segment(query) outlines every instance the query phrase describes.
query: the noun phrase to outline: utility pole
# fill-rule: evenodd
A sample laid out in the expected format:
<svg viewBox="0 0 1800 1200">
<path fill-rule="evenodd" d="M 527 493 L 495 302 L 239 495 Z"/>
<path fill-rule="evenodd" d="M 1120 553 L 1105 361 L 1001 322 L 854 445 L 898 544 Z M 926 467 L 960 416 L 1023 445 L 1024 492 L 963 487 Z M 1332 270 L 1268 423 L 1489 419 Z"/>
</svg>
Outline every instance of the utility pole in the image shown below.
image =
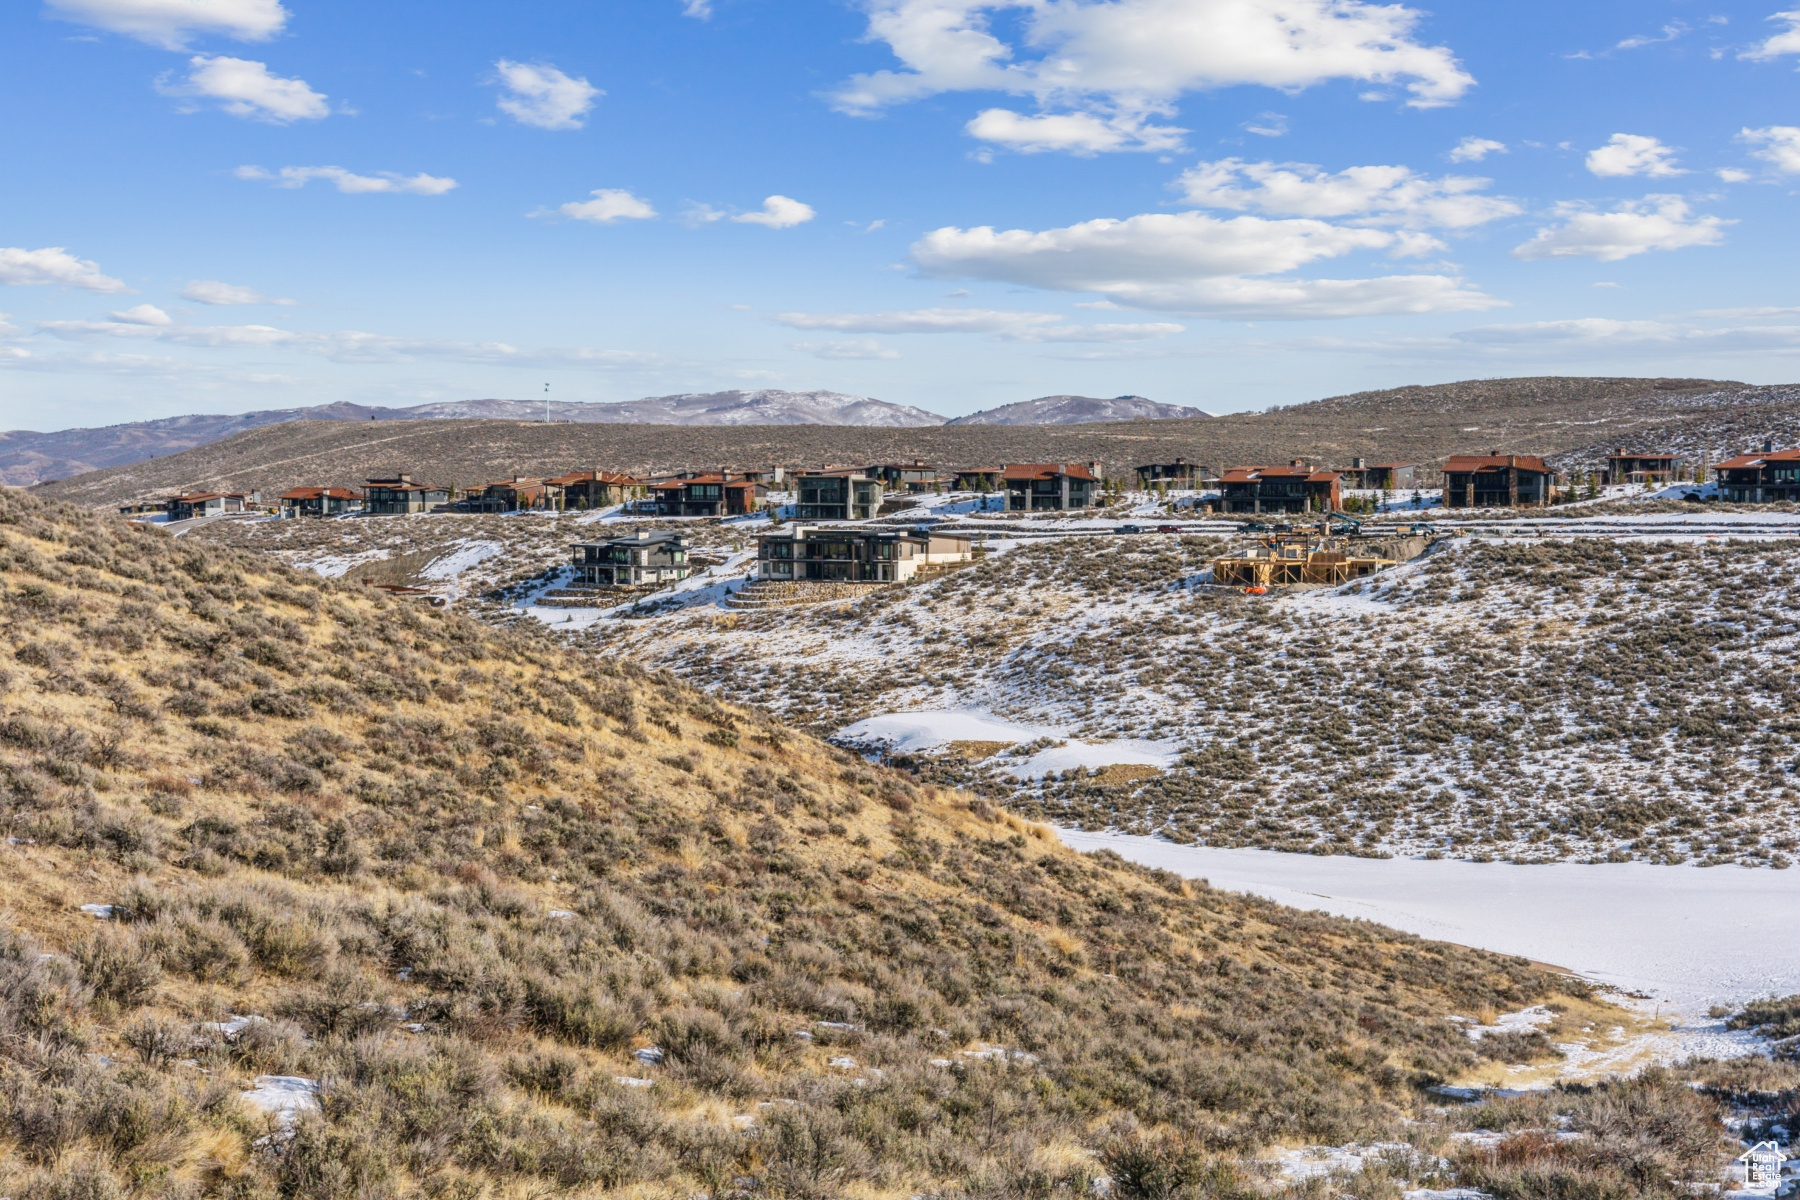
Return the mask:
<svg viewBox="0 0 1800 1200">
<path fill-rule="evenodd" d="M 550 423 L 549 394 L 550 385 L 547 381 L 544 385 L 545 407 L 545 424 Z"/>
</svg>

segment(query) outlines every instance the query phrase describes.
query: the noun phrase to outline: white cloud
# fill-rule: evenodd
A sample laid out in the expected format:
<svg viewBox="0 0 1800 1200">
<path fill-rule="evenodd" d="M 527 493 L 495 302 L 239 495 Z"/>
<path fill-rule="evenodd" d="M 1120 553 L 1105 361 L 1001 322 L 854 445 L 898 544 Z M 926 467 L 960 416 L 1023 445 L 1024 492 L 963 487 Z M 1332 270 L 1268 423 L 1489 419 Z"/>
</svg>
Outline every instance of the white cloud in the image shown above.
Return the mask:
<svg viewBox="0 0 1800 1200">
<path fill-rule="evenodd" d="M 1063 151 L 1085 156 L 1101 152 L 1131 151 L 1164 152 L 1179 150 L 1185 129 L 1147 124 L 1145 114 L 1124 114 L 1107 117 L 1091 113 L 1061 113 L 1026 116 L 1000 107 L 984 110 L 965 125 L 965 131 L 975 138 L 1021 152 Z"/>
<path fill-rule="evenodd" d="M 1448 157 L 1451 162 L 1483 161 L 1490 153 L 1508 153 L 1508 147 L 1503 143 L 1495 140 L 1471 136 L 1462 139 L 1449 153 Z"/>
<path fill-rule="evenodd" d="M 332 181 L 340 192 L 353 194 L 376 193 L 399 193 L 423 195 L 441 195 L 459 186 L 453 178 L 435 177 L 422 173 L 407 177 L 393 172 L 380 172 L 377 176 L 358 175 L 337 166 L 303 167 L 285 167 L 276 173 L 257 166 L 242 166 L 234 172 L 237 178 L 254 181 L 272 181 L 276 187 L 299 188 L 316 179 Z"/>
<path fill-rule="evenodd" d="M 890 360 L 902 357 L 898 351 L 872 339 L 855 339 L 820 342 L 790 343 L 790 348 L 808 353 L 817 358 L 831 360 Z"/>
<path fill-rule="evenodd" d="M 1693 216 L 1685 199 L 1672 195 L 1648 195 L 1641 201 L 1625 201 L 1610 212 L 1596 212 L 1573 205 L 1559 205 L 1558 214 L 1566 223 L 1540 229 L 1533 239 L 1513 249 L 1512 257 L 1526 261 L 1552 258 L 1587 257 L 1610 263 L 1652 250 L 1667 250 L 1718 244 L 1723 240 L 1723 227 L 1736 222 L 1712 216 Z"/>
<path fill-rule="evenodd" d="M 497 107 L 521 123 L 549 130 L 582 129 L 585 114 L 592 108 L 595 98 L 604 94 L 583 78 L 570 76 L 554 66 L 524 64 L 502 59 L 495 64 L 498 80 L 509 92 L 497 98 Z"/>
<path fill-rule="evenodd" d="M 556 210 L 572 219 L 605 224 L 620 220 L 656 218 L 657 213 L 651 204 L 624 189 L 596 189 L 591 194 L 594 198 L 586 201 L 565 203 Z"/>
<path fill-rule="evenodd" d="M 182 50 L 194 34 L 218 34 L 245 41 L 265 41 L 280 31 L 289 15 L 278 0 L 47 0 L 48 11 L 55 17 L 128 35 L 168 49 Z"/>
<path fill-rule="evenodd" d="M 1751 59 L 1765 60 L 1788 54 L 1800 54 L 1800 9 L 1774 13 L 1768 19 L 1772 21 L 1781 21 L 1787 24 L 1786 29 L 1773 35 L 1761 43 L 1744 52 L 1740 57 Z"/>
<path fill-rule="evenodd" d="M 1771 126 L 1758 129 L 1744 128 L 1738 136 L 1739 140 L 1760 148 L 1752 151 L 1752 156 L 1769 163 L 1782 173 L 1800 173 L 1800 126 Z"/>
<path fill-rule="evenodd" d="M 295 304 L 294 300 L 269 298 L 248 287 L 209 280 L 191 280 L 183 289 L 180 295 L 182 299 L 213 306 L 277 305 L 288 306 Z"/>
<path fill-rule="evenodd" d="M 1282 113 L 1264 112 L 1252 120 L 1244 123 L 1242 127 L 1248 132 L 1262 137 L 1284 137 L 1289 131 L 1287 119 Z"/>
<path fill-rule="evenodd" d="M 1357 218 L 1361 223 L 1406 225 L 1416 227 L 1467 228 L 1521 212 L 1518 205 L 1507 199 L 1474 195 L 1492 181 L 1478 177 L 1446 176 L 1435 180 L 1401 166 L 1357 166 L 1333 174 L 1311 164 L 1254 162 L 1230 158 L 1213 162 L 1202 162 L 1178 178 L 1188 201 L 1208 207 L 1258 211 L 1272 215 L 1326 218 Z"/>
<path fill-rule="evenodd" d="M 756 224 L 773 229 L 789 228 L 812 220 L 816 214 L 814 209 L 805 203 L 777 194 L 766 198 L 760 211 L 739 214 L 730 218 L 733 222 Z M 716 220 L 716 216 L 709 215 L 707 219 Z"/>
<path fill-rule="evenodd" d="M 1676 165 L 1674 150 L 1653 137 L 1615 132 L 1606 145 L 1589 152 L 1586 158 L 1586 168 L 1598 177 L 1623 177 L 1634 176 L 1669 177 L 1688 173 Z"/>
<path fill-rule="evenodd" d="M 1029 328 L 1001 335 L 1004 340 L 1028 342 L 1090 343 L 1106 343 L 1140 341 L 1164 337 L 1185 331 L 1185 326 L 1168 322 L 1045 326 Z"/>
<path fill-rule="evenodd" d="M 66 341 L 79 342 L 102 338 L 138 339 L 206 349 L 285 349 L 347 363 L 393 363 L 430 359 L 464 363 L 570 367 L 602 369 L 655 365 L 662 361 L 656 355 L 625 351 L 568 348 L 527 351 L 502 342 L 472 342 L 395 337 L 358 331 L 297 332 L 264 325 L 212 326 L 154 325 L 117 321 L 40 321 L 38 332 Z"/>
<path fill-rule="evenodd" d="M 60 247 L 49 247 L 33 250 L 14 247 L 0 247 L 0 284 L 17 286 L 54 285 L 74 287 L 98 293 L 117 293 L 131 290 L 121 281 L 104 275 L 94 261 L 77 259 Z"/>
<path fill-rule="evenodd" d="M 150 326 L 167 326 L 172 324 L 172 318 L 161 309 L 146 302 L 123 311 L 110 313 L 111 321 L 127 324 Z"/>
<path fill-rule="evenodd" d="M 1740 183 L 1749 181 L 1752 177 L 1748 171 L 1736 168 L 1721 168 L 1714 172 L 1721 181 L 1728 183 Z"/>
<path fill-rule="evenodd" d="M 1272 319 L 1453 311 L 1492 307 L 1500 303 L 1446 275 L 1416 275 L 1330 280 L 1249 278 L 1287 272 L 1319 260 L 1367 250 L 1411 251 L 1419 246 L 1415 236 L 1382 229 L 1349 227 L 1311 219 L 1270 220 L 1246 215 L 1225 220 L 1191 212 L 1096 220 L 1045 231 L 943 228 L 928 234 L 912 246 L 911 258 L 927 276 L 974 278 L 1063 291 L 1086 291 L 1138 308 L 1236 319 Z"/>
<path fill-rule="evenodd" d="M 713 14 L 710 0 L 683 0 L 683 15 L 700 20 L 709 20 Z"/>
<path fill-rule="evenodd" d="M 273 76 L 264 63 L 231 57 L 198 55 L 190 59 L 190 72 L 185 82 L 174 86 L 158 85 L 162 93 L 169 96 L 218 100 L 222 109 L 231 115 L 281 124 L 299 120 L 317 120 L 329 115 L 328 99 L 301 80 Z"/>
<path fill-rule="evenodd" d="M 1032 97 L 1049 116 L 1060 110 L 1130 129 L 1143 128 L 1148 117 L 1170 115 L 1183 93 L 1254 84 L 1292 92 L 1338 78 L 1405 86 L 1415 107 L 1446 105 L 1461 96 L 1474 82 L 1447 48 L 1426 46 L 1414 37 L 1422 13 L 1399 4 L 1373 4 L 1358 0 L 864 0 L 869 15 L 868 40 L 886 43 L 903 67 L 854 76 L 829 97 L 840 111 L 866 116 L 888 106 L 953 91 L 999 91 Z M 1098 136 L 1072 137 L 1066 127 L 1054 134 L 1066 148 L 1089 154 L 1102 149 L 1143 149 L 1132 142 L 1102 145 Z M 1041 136 L 1022 143 L 1037 149 L 1053 148 L 1048 126 Z M 988 117 L 992 128 L 1019 133 L 1029 129 Z M 1002 32 L 992 22 L 996 14 L 1006 18 Z"/>
<path fill-rule="evenodd" d="M 1648 45 L 1674 41 L 1688 32 L 1690 27 L 1680 21 L 1675 21 L 1662 27 L 1660 36 L 1638 35 L 1626 38 L 1616 44 L 1615 49 L 1626 50 L 1641 48 Z"/>
<path fill-rule="evenodd" d="M 1061 319 L 1055 314 L 976 309 L 932 308 L 927 309 L 859 314 L 819 314 L 794 312 L 774 314 L 771 319 L 790 328 L 855 333 L 1009 332 L 1036 325 L 1050 325 Z"/>
</svg>

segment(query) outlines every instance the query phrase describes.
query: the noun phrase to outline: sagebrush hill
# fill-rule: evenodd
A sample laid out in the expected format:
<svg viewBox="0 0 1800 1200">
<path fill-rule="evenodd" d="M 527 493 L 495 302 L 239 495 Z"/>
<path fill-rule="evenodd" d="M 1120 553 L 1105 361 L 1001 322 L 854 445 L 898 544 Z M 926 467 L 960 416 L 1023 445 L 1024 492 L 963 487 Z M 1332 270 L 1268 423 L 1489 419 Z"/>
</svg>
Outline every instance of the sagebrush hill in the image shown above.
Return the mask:
<svg viewBox="0 0 1800 1200">
<path fill-rule="evenodd" d="M 0 492 L 0 604 L 7 615 L 0 685 L 0 899 L 0 1192 L 15 1197 L 458 1197 L 543 1195 L 1086 1196 L 1101 1173 L 1126 1197 L 1253 1196 L 1263 1187 L 1247 1161 L 1270 1144 L 1406 1138 L 1449 1149 L 1445 1127 L 1407 1123 L 1426 1112 L 1420 1088 L 1474 1071 L 1480 1054 L 1515 1062 L 1554 1053 L 1540 1034 L 1469 1040 L 1452 1021 L 1543 1002 L 1602 1016 L 1583 984 L 1523 962 L 1260 902 L 1063 848 L 1049 833 L 958 792 L 916 784 L 750 712 L 531 632 L 506 631 L 9 491 Z M 1591 1112 L 1663 1111 L 1669 1136 L 1615 1120 L 1577 1150 L 1517 1159 L 1567 1186 L 1671 1196 L 1713 1168 L 1717 1126 L 1708 1100 L 1661 1078 L 1595 1096 Z M 238 1099 L 261 1074 L 317 1080 L 318 1107 L 286 1127 Z M 1380 1178 L 1445 1177 L 1431 1153 Z M 1469 1164 L 1504 1182 L 1514 1166 Z"/>
</svg>

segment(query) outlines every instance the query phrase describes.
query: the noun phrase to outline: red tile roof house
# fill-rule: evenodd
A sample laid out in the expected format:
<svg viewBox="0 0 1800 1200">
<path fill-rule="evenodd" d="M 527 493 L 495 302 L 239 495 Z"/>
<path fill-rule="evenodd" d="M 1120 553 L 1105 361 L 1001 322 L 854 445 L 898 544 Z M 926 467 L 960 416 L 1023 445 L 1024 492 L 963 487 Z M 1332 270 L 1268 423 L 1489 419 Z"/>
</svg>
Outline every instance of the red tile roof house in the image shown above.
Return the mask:
<svg viewBox="0 0 1800 1200">
<path fill-rule="evenodd" d="M 1763 453 L 1748 453 L 1725 460 L 1714 467 L 1721 499 L 1731 502 L 1758 503 L 1800 500 L 1800 449 L 1774 450 L 1772 443 L 1766 443 Z"/>
<path fill-rule="evenodd" d="M 1228 468 L 1219 481 L 1221 496 L 1220 505 L 1223 512 L 1241 514 L 1324 512 L 1340 509 L 1341 505 L 1340 477 L 1337 472 L 1321 469 L 1297 459 L 1285 466 L 1243 466 Z"/>
<path fill-rule="evenodd" d="M 645 481 L 623 473 L 597 470 L 572 472 L 547 480 L 547 485 L 561 491 L 560 506 L 566 510 L 583 510 L 604 508 L 644 496 L 650 485 Z"/>
<path fill-rule="evenodd" d="M 458 504 L 459 508 L 465 507 L 471 512 L 501 513 L 559 507 L 558 503 L 552 502 L 552 491 L 560 501 L 560 489 L 550 489 L 542 478 L 515 477 L 511 479 L 489 483 L 477 489 L 471 489 L 467 497 Z"/>
<path fill-rule="evenodd" d="M 1491 451 L 1488 455 L 1452 455 L 1444 469 L 1444 503 L 1446 507 L 1511 507 L 1548 505 L 1553 498 L 1556 473 L 1540 456 L 1503 456 Z"/>
<path fill-rule="evenodd" d="M 1007 511 L 1053 511 L 1088 508 L 1097 504 L 1103 473 L 1100 463 L 1083 464 L 1005 464 L 1000 475 L 1000 482 L 1005 491 Z"/>
<path fill-rule="evenodd" d="M 180 521 L 232 512 L 244 512 L 246 495 L 233 493 L 186 493 L 177 495 L 166 502 L 170 521 Z"/>
<path fill-rule="evenodd" d="M 291 489 L 277 498 L 283 517 L 326 517 L 361 511 L 363 506 L 363 494 L 353 489 L 317 486 L 304 486 Z"/>
<path fill-rule="evenodd" d="M 711 517 L 746 514 L 757 510 L 766 497 L 768 488 L 763 484 L 717 472 L 695 474 L 649 484 L 649 490 L 656 502 L 657 515 L 669 517 Z"/>
</svg>

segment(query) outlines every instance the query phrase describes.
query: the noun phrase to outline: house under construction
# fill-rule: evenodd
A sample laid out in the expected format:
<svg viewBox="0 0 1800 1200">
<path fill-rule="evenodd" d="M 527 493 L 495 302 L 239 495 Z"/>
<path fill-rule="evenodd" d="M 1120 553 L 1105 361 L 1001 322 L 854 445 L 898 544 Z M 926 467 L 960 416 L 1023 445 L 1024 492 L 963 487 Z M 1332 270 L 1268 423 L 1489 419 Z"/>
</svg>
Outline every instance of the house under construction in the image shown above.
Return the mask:
<svg viewBox="0 0 1800 1200">
<path fill-rule="evenodd" d="M 1255 587 L 1287 586 L 1300 584 L 1337 585 L 1356 579 L 1419 556 L 1427 544 L 1424 537 L 1376 538 L 1337 535 L 1327 531 L 1274 532 L 1212 561 L 1213 581 L 1217 585 Z"/>
</svg>

